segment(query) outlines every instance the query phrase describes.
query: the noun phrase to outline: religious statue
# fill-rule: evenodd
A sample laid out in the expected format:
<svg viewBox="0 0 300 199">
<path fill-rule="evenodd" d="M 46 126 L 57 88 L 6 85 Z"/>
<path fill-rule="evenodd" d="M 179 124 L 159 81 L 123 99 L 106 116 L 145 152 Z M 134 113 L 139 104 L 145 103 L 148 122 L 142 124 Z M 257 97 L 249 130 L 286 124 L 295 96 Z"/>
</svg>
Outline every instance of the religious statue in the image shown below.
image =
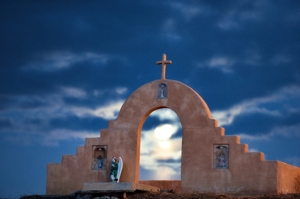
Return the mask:
<svg viewBox="0 0 300 199">
<path fill-rule="evenodd" d="M 220 168 L 224 168 L 226 166 L 225 159 L 225 154 L 224 153 L 220 153 L 218 159 L 218 167 Z"/>
<path fill-rule="evenodd" d="M 167 90 L 168 88 L 166 83 L 161 83 L 157 85 L 156 88 L 156 98 L 159 99 L 163 99 L 167 98 Z"/>
<path fill-rule="evenodd" d="M 103 164 L 102 157 L 100 154 L 97 159 L 98 161 L 98 168 L 102 168 Z"/>
<path fill-rule="evenodd" d="M 160 98 L 164 98 L 164 84 L 161 84 L 160 87 L 161 87 L 160 90 Z"/>
<path fill-rule="evenodd" d="M 118 162 L 118 161 L 116 157 L 113 157 L 112 160 L 112 165 L 110 173 L 111 181 L 113 182 L 117 182 L 118 180 L 117 176 L 118 170 L 118 165 L 119 167 Z"/>
</svg>

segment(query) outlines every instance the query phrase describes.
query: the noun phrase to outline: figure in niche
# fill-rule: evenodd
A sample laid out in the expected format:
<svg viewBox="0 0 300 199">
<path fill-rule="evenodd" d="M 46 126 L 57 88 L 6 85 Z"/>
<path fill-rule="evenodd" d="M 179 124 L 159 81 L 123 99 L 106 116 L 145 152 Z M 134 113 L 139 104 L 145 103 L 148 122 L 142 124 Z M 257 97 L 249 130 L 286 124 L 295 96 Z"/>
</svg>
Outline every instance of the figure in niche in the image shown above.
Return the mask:
<svg viewBox="0 0 300 199">
<path fill-rule="evenodd" d="M 97 159 L 98 161 L 98 168 L 100 168 L 101 170 L 103 163 L 102 157 L 100 154 Z"/>
<path fill-rule="evenodd" d="M 229 158 L 229 145 L 215 145 L 214 148 L 214 168 L 228 168 Z"/>
<path fill-rule="evenodd" d="M 162 84 L 157 85 L 157 98 L 162 99 L 162 98 L 166 98 L 167 96 L 167 85 L 164 83 L 160 83 Z"/>
<path fill-rule="evenodd" d="M 160 98 L 164 98 L 164 85 L 162 85 L 164 84 L 160 85 Z"/>
<path fill-rule="evenodd" d="M 106 169 L 106 152 L 107 146 L 103 145 L 94 145 L 92 149 L 93 149 L 93 153 L 92 166 L 92 170 L 95 170 Z"/>
<path fill-rule="evenodd" d="M 118 180 L 117 176 L 118 170 L 118 161 L 116 157 L 113 157 L 112 160 L 112 165 L 110 173 L 111 181 L 113 182 L 117 182 Z"/>
<path fill-rule="evenodd" d="M 218 159 L 218 167 L 222 167 L 221 168 L 225 167 L 226 163 L 225 165 L 225 154 L 224 153 L 220 153 Z"/>
</svg>

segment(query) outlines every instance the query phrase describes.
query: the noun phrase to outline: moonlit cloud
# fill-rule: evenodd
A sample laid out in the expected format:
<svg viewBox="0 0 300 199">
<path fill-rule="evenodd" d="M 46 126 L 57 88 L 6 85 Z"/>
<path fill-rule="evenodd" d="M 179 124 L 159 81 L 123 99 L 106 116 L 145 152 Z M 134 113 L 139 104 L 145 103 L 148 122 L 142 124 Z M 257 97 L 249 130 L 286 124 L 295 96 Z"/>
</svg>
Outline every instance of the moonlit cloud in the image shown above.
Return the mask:
<svg viewBox="0 0 300 199">
<path fill-rule="evenodd" d="M 179 169 L 174 170 L 172 167 L 160 166 L 158 166 L 155 170 L 156 172 L 154 174 L 154 179 L 159 180 L 177 180 L 181 179 L 180 176 L 180 174 L 181 170 Z"/>
<path fill-rule="evenodd" d="M 263 97 L 257 98 L 252 99 L 244 101 L 226 110 L 218 111 L 217 110 L 212 112 L 213 117 L 218 120 L 220 126 L 225 125 L 230 125 L 234 120 L 234 119 L 240 115 L 244 114 L 255 113 L 259 113 L 267 115 L 280 116 L 281 114 L 278 109 L 276 110 L 268 110 L 265 106 L 268 104 L 279 103 L 284 100 L 289 100 L 289 98 L 295 99 L 293 98 L 295 98 L 300 100 L 300 87 L 296 86 L 289 86 L 291 87 L 286 87 L 282 89 L 271 95 Z"/>
<path fill-rule="evenodd" d="M 218 27 L 224 30 L 226 30 L 235 29 L 239 27 L 238 23 L 235 20 L 228 17 L 229 18 L 222 19 L 222 20 L 218 22 Z"/>
<path fill-rule="evenodd" d="M 95 108 L 88 107 L 72 106 L 67 106 L 60 109 L 63 113 L 68 114 L 68 115 L 73 114 L 79 117 L 88 117 L 93 116 L 105 119 L 105 120 L 109 120 L 116 119 L 121 108 L 124 102 L 124 100 L 121 100 L 117 101 L 111 101 L 109 102 L 105 105 L 99 106 Z"/>
<path fill-rule="evenodd" d="M 159 142 L 162 141 L 155 137 L 154 132 L 154 130 L 150 130 L 152 131 L 143 132 L 142 137 L 141 143 L 140 160 L 140 166 L 155 173 L 159 170 L 156 169 L 159 167 L 162 169 L 165 169 L 169 171 L 169 172 L 180 173 L 180 167 L 181 163 L 180 161 L 176 163 L 172 162 L 168 163 L 167 159 L 175 159 L 180 160 L 181 158 L 181 143 L 182 139 L 175 139 L 169 140 L 167 141 L 169 146 L 170 147 L 166 147 Z M 171 178 L 164 175 L 162 176 L 157 176 L 151 178 L 153 179 L 167 179 Z M 166 162 L 161 162 L 158 160 L 166 160 Z M 176 178 L 179 179 L 181 178 Z"/>
<path fill-rule="evenodd" d="M 94 97 L 98 97 L 105 96 L 110 94 L 111 95 L 117 96 L 118 95 L 123 95 L 127 93 L 128 89 L 127 87 L 116 87 L 118 88 L 108 89 L 96 89 L 92 91 L 93 98 Z"/>
<path fill-rule="evenodd" d="M 56 129 L 58 130 L 54 130 L 47 133 L 46 136 L 41 138 L 42 144 L 42 145 L 49 146 L 58 146 L 59 144 L 59 142 L 68 140 L 69 141 L 75 139 L 79 139 L 83 140 L 86 138 L 100 137 L 100 133 L 98 132 L 81 131 L 77 131 L 65 129 Z"/>
<path fill-rule="evenodd" d="M 258 66 L 262 64 L 261 56 L 255 50 L 247 49 L 244 56 L 241 58 L 240 56 L 239 58 L 233 57 L 229 57 L 225 55 L 221 56 L 220 55 L 216 55 L 204 61 L 200 61 L 197 63 L 197 67 L 201 68 L 205 68 L 205 67 L 217 69 L 221 71 L 226 74 L 231 73 L 233 73 L 236 67 L 239 67 L 245 65 L 254 66 Z M 270 59 L 270 63 L 278 65 L 278 63 L 287 63 L 288 59 L 287 57 L 283 57 L 279 56 L 280 57 L 276 57 L 271 60 Z"/>
<path fill-rule="evenodd" d="M 36 55 L 36 56 L 33 61 L 25 66 L 26 71 L 27 70 L 38 70 L 42 71 L 49 72 L 55 71 L 68 68 L 77 63 L 88 62 L 90 62 L 94 64 L 105 64 L 110 57 L 110 56 L 103 54 L 99 54 L 92 52 L 88 52 L 77 54 L 71 52 L 65 51 L 57 51 L 59 52 L 55 52 L 45 53 L 40 55 Z"/>
<path fill-rule="evenodd" d="M 234 61 L 229 59 L 225 57 L 214 57 L 208 62 L 208 66 L 213 67 L 226 67 L 230 66 L 234 64 Z"/>
<path fill-rule="evenodd" d="M 291 62 L 292 61 L 290 57 L 286 55 L 281 55 L 283 54 L 274 56 L 272 60 L 271 61 L 272 64 L 277 66 L 283 64 L 287 64 Z"/>
<path fill-rule="evenodd" d="M 87 95 L 85 91 L 81 89 L 69 87 L 62 87 L 61 89 L 63 94 L 64 94 L 69 97 L 80 98 L 85 98 Z"/>
<path fill-rule="evenodd" d="M 151 117 L 157 117 L 160 121 L 167 120 L 171 120 L 175 122 L 178 121 L 178 117 L 174 111 L 170 109 L 166 108 L 164 109 L 159 109 L 153 112 L 148 116 Z"/>
<path fill-rule="evenodd" d="M 152 173 L 151 179 L 159 180 L 160 179 L 180 179 L 181 153 L 182 139 L 181 138 L 165 139 L 164 135 L 162 140 L 161 135 L 157 135 L 157 133 L 163 134 L 163 131 L 158 133 L 157 128 L 166 126 L 167 125 L 171 128 L 169 130 L 170 135 L 175 133 L 181 128 L 181 124 L 175 112 L 170 109 L 160 109 L 151 113 L 148 117 L 153 117 L 158 118 L 161 122 L 168 121 L 168 124 L 164 124 L 160 125 L 149 130 L 144 130 L 142 131 L 140 159 L 140 167 Z M 159 171 L 164 170 L 166 173 L 163 175 L 159 175 Z M 179 160 L 177 161 L 168 161 L 172 159 L 173 160 Z"/>
<path fill-rule="evenodd" d="M 204 9 L 202 7 L 195 5 L 188 5 L 187 2 L 171 2 L 170 4 L 172 8 L 180 12 L 185 18 L 188 21 L 195 17 L 196 17 L 200 14 L 204 13 Z"/>
<path fill-rule="evenodd" d="M 110 120 L 116 118 L 122 105 L 123 105 L 124 101 L 123 100 L 121 101 L 112 102 L 107 105 L 101 107 L 95 108 L 97 109 L 91 112 L 95 115 L 95 116 Z"/>
<path fill-rule="evenodd" d="M 51 146 L 59 146 L 61 142 L 65 141 L 80 140 L 85 140 L 85 138 L 99 137 L 101 133 L 97 132 L 87 131 L 78 131 L 66 129 L 61 129 L 51 130 L 35 128 L 30 130 L 31 131 L 27 131 L 27 129 L 18 129 L 10 131 L 10 135 L 7 136 L 6 141 L 12 142 L 13 143 L 17 143 L 21 146 L 30 146 L 34 145 Z"/>
<path fill-rule="evenodd" d="M 0 128 L 0 132 L 9 132 L 17 138 L 13 139 L 11 135 L 7 137 L 7 141 L 14 142 L 17 140 L 22 140 L 23 145 L 29 145 L 33 143 L 38 143 L 49 146 L 58 146 L 60 142 L 75 139 L 81 139 L 83 140 L 87 137 L 99 137 L 99 133 L 98 130 L 94 131 L 86 131 L 56 128 L 51 127 L 51 121 L 54 120 L 58 121 L 60 120 L 64 120 L 69 117 L 79 117 L 82 121 L 86 118 L 101 118 L 105 120 L 114 119 L 116 118 L 122 105 L 125 100 L 113 101 L 109 101 L 105 104 L 94 107 L 75 105 L 65 103 L 64 99 L 65 97 L 84 100 L 88 99 L 89 95 L 88 93 L 81 89 L 73 87 L 61 87 L 57 93 L 43 96 L 16 96 L 11 99 L 14 106 L 14 108 L 0 111 L 0 118 L 7 118 L 6 120 L 2 120 L 2 128 Z M 117 88 L 120 94 L 126 92 L 126 88 Z"/>
<path fill-rule="evenodd" d="M 166 38 L 170 40 L 175 41 L 181 40 L 181 37 L 176 30 L 177 29 L 176 24 L 177 22 L 173 19 L 169 19 L 165 21 L 164 22 L 162 25 L 161 31 L 162 31 L 161 33 L 162 37 Z"/>
<path fill-rule="evenodd" d="M 154 131 L 155 132 L 155 136 L 159 139 L 162 140 L 168 140 L 172 135 L 173 134 L 177 132 L 178 128 L 178 127 L 173 125 L 167 124 L 162 124 L 164 125 L 157 126 Z"/>
<path fill-rule="evenodd" d="M 270 8 L 272 6 L 267 3 L 261 3 L 257 1 L 240 1 L 238 5 L 230 7 L 230 8 L 225 14 L 221 13 L 218 13 L 223 16 L 220 19 L 217 23 L 217 25 L 220 29 L 228 31 L 231 30 L 236 30 L 241 28 L 248 22 L 253 22 L 260 23 L 261 20 L 263 20 L 263 14 L 265 10 Z"/>
<path fill-rule="evenodd" d="M 300 124 L 295 124 L 297 125 L 287 126 L 283 127 L 283 126 L 273 128 L 270 133 L 270 136 L 276 136 L 289 137 L 300 138 Z"/>
<path fill-rule="evenodd" d="M 260 152 L 256 149 L 252 148 L 253 149 L 248 149 L 249 152 Z"/>
<path fill-rule="evenodd" d="M 59 106 L 58 108 L 57 106 L 57 112 L 60 116 L 63 112 L 63 114 L 71 115 L 75 115 L 79 117 L 91 117 L 91 116 L 103 118 L 103 119 L 108 120 L 116 119 L 121 108 L 124 102 L 124 100 L 120 100 L 118 101 L 111 101 L 109 102 L 105 105 L 99 106 L 95 108 L 82 106 L 83 107 L 77 106 L 71 106 L 67 105 L 63 107 Z M 51 110 L 52 112 L 54 111 L 52 110 Z"/>
<path fill-rule="evenodd" d="M 116 93 L 118 94 L 122 94 L 126 93 L 128 89 L 124 87 L 120 87 L 116 88 Z"/>
<path fill-rule="evenodd" d="M 206 63 L 198 64 L 199 67 L 203 67 L 207 66 L 211 68 L 216 68 L 224 72 L 224 73 L 228 73 L 232 72 L 231 66 L 232 67 L 235 63 L 236 61 L 232 59 L 225 57 L 221 56 L 217 56 L 212 58 L 208 61 Z"/>
<path fill-rule="evenodd" d="M 275 137 L 284 138 L 296 138 L 296 139 L 300 138 L 300 124 L 295 125 L 283 127 L 277 127 L 273 128 L 268 132 L 261 132 L 260 134 L 252 135 L 246 134 L 245 132 L 241 132 L 237 135 L 240 136 L 241 140 L 248 141 L 269 141 L 273 139 L 275 139 Z"/>
<path fill-rule="evenodd" d="M 67 104 L 63 101 L 63 97 L 67 96 L 77 98 L 84 98 L 88 95 L 84 91 L 74 88 L 62 88 L 62 95 L 54 94 L 46 96 L 40 97 L 42 96 L 33 96 L 29 97 L 23 96 L 18 97 L 18 102 L 22 104 L 26 103 L 30 99 L 33 103 L 46 104 L 42 107 L 32 108 L 24 111 L 22 107 L 8 110 L 6 111 L 2 111 L 1 115 L 11 115 L 14 113 L 18 113 L 20 117 L 21 115 L 29 117 L 31 116 L 36 118 L 41 118 L 48 117 L 48 118 L 61 116 L 64 115 L 75 115 L 79 117 L 93 116 L 102 118 L 107 120 L 116 118 L 122 105 L 123 105 L 124 100 L 112 101 L 107 102 L 105 105 L 102 105 L 95 108 L 91 107 Z"/>
<path fill-rule="evenodd" d="M 269 140 L 271 137 L 271 135 L 251 135 L 245 134 L 241 133 L 243 134 L 238 134 L 242 140 L 248 141 L 251 140 L 249 141 L 262 140 Z"/>
</svg>

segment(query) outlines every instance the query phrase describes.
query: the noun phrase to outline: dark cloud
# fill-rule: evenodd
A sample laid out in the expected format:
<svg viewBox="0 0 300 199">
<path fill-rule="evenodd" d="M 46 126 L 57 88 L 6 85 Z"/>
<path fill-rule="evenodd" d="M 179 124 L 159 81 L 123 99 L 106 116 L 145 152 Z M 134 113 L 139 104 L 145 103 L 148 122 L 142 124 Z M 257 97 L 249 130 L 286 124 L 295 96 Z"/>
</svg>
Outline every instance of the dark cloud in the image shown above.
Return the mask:
<svg viewBox="0 0 300 199">
<path fill-rule="evenodd" d="M 236 117 L 234 121 L 229 125 L 224 125 L 224 126 L 226 133 L 232 135 L 244 133 L 242 134 L 248 134 L 252 135 L 259 134 L 259 135 L 266 134 L 270 133 L 272 129 L 273 130 L 280 127 L 283 128 L 287 127 L 300 125 L 300 112 L 296 112 L 292 113 L 283 113 L 279 115 L 268 115 L 259 113 L 247 114 L 246 114 Z"/>
<path fill-rule="evenodd" d="M 49 126 L 53 129 L 67 129 L 76 131 L 87 130 L 87 131 L 100 132 L 100 129 L 103 128 L 107 128 L 108 124 L 107 125 L 107 120 L 105 120 L 101 118 L 93 117 L 89 117 L 81 118 L 74 116 L 68 116 L 70 117 L 59 118 L 55 118 L 50 120 L 49 122 Z"/>
<path fill-rule="evenodd" d="M 153 177 L 155 173 L 153 170 L 151 170 L 147 169 L 142 166 L 140 166 L 140 173 L 139 173 L 140 175 L 139 180 L 146 180 L 153 179 Z"/>
<path fill-rule="evenodd" d="M 230 134 L 231 135 L 243 133 L 250 134 L 259 134 L 268 133 L 274 126 L 274 125 L 278 124 L 278 121 L 280 121 L 281 117 L 276 116 L 266 115 L 255 113 L 257 114 L 248 114 L 237 117 L 234 121 L 230 126 L 224 126 L 226 134 Z"/>
<path fill-rule="evenodd" d="M 159 118 L 155 117 L 148 117 L 144 123 L 143 126 L 143 130 L 148 131 L 146 130 L 150 130 L 156 127 L 161 124 L 161 120 L 160 122 Z"/>
<path fill-rule="evenodd" d="M 8 11 L 3 14 L 5 19 L 13 19 L 4 24 L 3 31 L 18 35 L 14 37 L 9 33 L 3 42 L 10 46 L 12 41 L 17 42 L 16 38 L 21 40 L 15 49 L 32 53 L 24 56 L 27 62 L 20 62 L 15 66 L 20 67 L 30 61 L 36 53 L 45 53 L 50 51 L 63 50 L 77 52 L 91 51 L 111 53 L 121 53 L 131 59 L 130 63 L 111 61 L 105 68 L 101 67 L 90 68 L 88 63 L 80 64 L 59 73 L 50 74 L 32 73 L 26 75 L 16 71 L 12 71 L 3 82 L 10 82 L 12 86 L 8 89 L 2 88 L 6 92 L 11 92 L 16 88 L 18 93 L 32 89 L 36 89 L 36 92 L 51 91 L 56 88 L 52 84 L 68 85 L 72 84 L 89 87 L 95 85 L 113 86 L 117 84 L 132 86 L 136 84 L 136 77 L 140 75 L 146 80 L 152 80 L 155 75 L 144 74 L 142 67 L 135 67 L 145 63 L 153 63 L 151 67 L 155 67 L 154 60 L 158 59 L 161 53 L 156 53 L 153 49 L 165 50 L 173 60 L 174 65 L 168 70 L 167 77 L 178 79 L 185 76 L 194 76 L 192 84 L 203 85 L 209 90 L 213 90 L 222 95 L 230 87 L 233 92 L 226 96 L 230 99 L 218 103 L 217 108 L 227 106 L 231 103 L 235 103 L 236 95 L 241 95 L 245 98 L 260 95 L 261 89 L 256 89 L 258 84 L 249 84 L 249 82 L 259 82 L 268 89 L 277 89 L 281 82 L 289 84 L 294 82 L 288 70 L 284 76 L 274 73 L 280 69 L 259 70 L 266 67 L 253 67 L 240 63 L 234 68 L 235 74 L 228 78 L 226 74 L 219 74 L 215 71 L 200 71 L 195 73 L 194 63 L 189 60 L 196 60 L 202 61 L 208 59 L 213 55 L 229 56 L 234 58 L 245 59 L 249 50 L 257 51 L 261 57 L 262 64 L 266 63 L 263 59 L 269 59 L 276 54 L 296 53 L 300 49 L 295 43 L 299 42 L 296 32 L 300 32 L 298 26 L 289 25 L 294 22 L 287 19 L 276 18 L 267 26 L 261 23 L 268 20 L 267 16 L 274 16 L 276 11 L 264 13 L 260 23 L 252 24 L 253 28 L 244 28 L 240 30 L 225 32 L 219 29 L 216 24 L 223 16 L 218 13 L 229 11 L 235 7 L 225 4 L 227 6 L 214 5 L 208 2 L 203 4 L 215 10 L 213 15 L 203 16 L 208 20 L 203 20 L 202 17 L 194 17 L 199 21 L 178 22 L 182 15 L 176 15 L 174 21 L 176 28 L 173 32 L 178 32 L 185 40 L 172 44 L 178 46 L 174 49 L 171 44 L 165 45 L 167 41 L 158 42 L 160 37 L 145 39 L 153 34 L 157 35 L 163 28 L 163 21 L 160 13 L 165 13 L 165 22 L 169 16 L 173 16 L 173 9 L 168 9 L 153 16 L 151 9 L 157 9 L 156 5 L 149 3 L 135 3 L 134 6 L 119 4 L 101 3 L 97 6 L 90 4 L 82 4 L 77 2 L 66 9 L 55 9 L 58 3 L 36 3 L 27 3 L 17 16 L 13 17 Z M 259 3 L 246 2 L 239 5 L 242 11 L 250 14 L 260 7 Z M 268 77 L 277 80 L 278 84 L 270 84 L 263 74 L 274 72 Z M 13 75 L 23 86 L 17 84 L 13 87 Z M 40 36 L 32 36 L 31 31 L 41 32 Z M 5 4 L 9 12 L 16 8 Z M 180 52 L 191 44 L 187 53 Z M 161 9 L 170 5 L 167 3 L 163 3 Z M 39 49 L 38 52 L 32 52 L 30 48 Z M 110 7 L 114 7 L 114 12 L 108 12 Z M 21 43 L 24 41 L 31 41 L 28 45 Z M 290 67 L 291 72 L 300 69 Z M 281 46 L 280 51 L 274 52 L 279 49 L 272 46 Z M 209 100 L 213 101 L 213 95 L 209 95 Z M 185 69 L 186 65 L 190 66 L 190 70 Z M 130 20 L 130 28 L 125 28 L 128 24 Z M 189 26 L 193 22 L 198 26 Z M 202 4 L 193 5 L 201 8 Z M 285 9 L 295 8 L 290 5 Z M 264 7 L 258 12 L 265 12 Z M 18 31 L 22 30 L 21 39 Z M 137 81 L 141 84 L 148 81 Z M 242 92 L 245 88 L 250 92 Z M 279 32 L 272 29 L 280 30 L 286 32 Z M 237 15 L 233 20 L 239 20 Z M 274 4 L 276 8 L 282 6 Z M 278 28 L 282 24 L 285 28 Z M 173 56 L 180 53 L 182 56 Z M 113 79 L 118 78 L 118 83 Z M 144 22 L 142 27 L 140 21 Z M 32 13 L 28 17 L 28 12 Z M 201 27 L 206 27 L 204 31 Z M 89 30 L 93 34 L 88 34 Z M 282 39 L 280 35 L 285 35 Z M 211 105 L 215 108 L 215 103 Z"/>
<path fill-rule="evenodd" d="M 13 124 L 11 120 L 4 118 L 0 118 L 0 129 L 6 129 L 12 127 Z"/>
<path fill-rule="evenodd" d="M 158 159 L 157 162 L 160 163 L 176 163 L 180 162 L 181 164 L 181 158 L 179 159 L 175 159 L 172 158 L 168 159 Z"/>
<path fill-rule="evenodd" d="M 150 130 L 156 128 L 158 126 L 165 124 L 171 124 L 175 121 L 173 121 L 169 119 L 160 120 L 158 117 L 149 116 L 151 117 L 148 117 L 144 123 L 143 128 L 143 130 Z"/>
<path fill-rule="evenodd" d="M 1 139 L 7 142 L 2 151 L 7 151 L 26 141 L 40 140 L 47 135 L 49 143 L 53 142 L 56 146 L 67 141 L 52 140 L 50 133 L 65 130 L 67 134 L 77 130 L 97 132 L 102 128 L 107 128 L 107 120 L 91 115 L 81 117 L 71 109 L 75 107 L 90 110 L 95 110 L 100 107 L 104 107 L 114 102 L 126 100 L 137 88 L 161 77 L 161 67 L 155 64 L 165 52 L 173 64 L 167 66 L 166 78 L 183 82 L 199 93 L 207 103 L 211 111 L 226 111 L 237 105 L 257 99 L 266 98 L 277 93 L 281 95 L 280 101 L 262 103 L 249 108 L 259 108 L 278 114 L 255 113 L 249 112 L 238 114 L 230 125 L 224 125 L 227 134 L 243 133 L 254 136 L 265 135 L 276 128 L 281 129 L 298 128 L 300 119 L 298 89 L 290 90 L 292 94 L 280 93 L 281 89 L 300 86 L 300 50 L 299 41 L 300 2 L 296 1 L 281 2 L 277 1 L 213 1 L 172 1 L 154 2 L 141 0 L 132 2 L 76 1 L 71 3 L 67 1 L 0 1 L 0 121 Z M 279 135 L 272 137 L 274 143 L 252 143 L 254 149 L 266 150 L 266 156 L 283 159 L 288 152 L 294 156 L 289 159 L 297 161 L 296 139 L 290 133 L 288 138 L 282 140 Z M 175 122 L 170 120 L 161 121 L 156 117 L 149 116 L 144 124 L 143 130 L 149 130 L 161 124 Z M 69 147 L 75 150 L 78 144 L 70 134 L 70 141 L 62 148 Z M 1 178 L 14 184 L 19 183 L 1 173 Z M 20 165 L 12 160 L 6 155 L 6 164 Z M 178 138 L 182 136 L 180 128 L 171 138 Z M 271 149 L 274 144 L 278 145 L 277 156 Z M 141 168 L 141 175 L 153 175 L 147 172 Z M 50 149 L 48 155 L 57 158 L 58 150 L 54 156 Z M 44 165 L 52 160 L 48 159 L 39 164 Z M 42 148 L 43 144 L 36 141 L 37 145 Z M 37 154 L 34 150 L 27 153 Z M 27 184 L 25 178 L 21 184 Z M 11 194 L 2 197 L 13 197 Z"/>
<path fill-rule="evenodd" d="M 182 136 L 182 128 L 178 128 L 178 129 L 171 137 L 171 139 L 181 138 Z"/>
</svg>

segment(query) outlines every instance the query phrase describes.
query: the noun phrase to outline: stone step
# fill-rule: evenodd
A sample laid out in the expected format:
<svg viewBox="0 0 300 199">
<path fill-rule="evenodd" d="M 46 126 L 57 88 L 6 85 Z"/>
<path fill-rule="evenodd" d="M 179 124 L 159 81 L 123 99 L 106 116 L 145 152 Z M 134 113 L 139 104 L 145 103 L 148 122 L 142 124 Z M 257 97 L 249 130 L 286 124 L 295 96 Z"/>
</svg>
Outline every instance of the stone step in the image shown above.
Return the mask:
<svg viewBox="0 0 300 199">
<path fill-rule="evenodd" d="M 155 187 L 143 184 L 139 184 L 131 182 L 118 182 L 120 183 L 112 182 L 94 182 L 92 183 L 83 183 L 83 185 L 81 191 L 99 191 L 108 192 L 112 191 L 119 192 L 133 192 L 137 190 L 142 191 L 159 192 L 160 190 L 160 188 Z"/>
</svg>

